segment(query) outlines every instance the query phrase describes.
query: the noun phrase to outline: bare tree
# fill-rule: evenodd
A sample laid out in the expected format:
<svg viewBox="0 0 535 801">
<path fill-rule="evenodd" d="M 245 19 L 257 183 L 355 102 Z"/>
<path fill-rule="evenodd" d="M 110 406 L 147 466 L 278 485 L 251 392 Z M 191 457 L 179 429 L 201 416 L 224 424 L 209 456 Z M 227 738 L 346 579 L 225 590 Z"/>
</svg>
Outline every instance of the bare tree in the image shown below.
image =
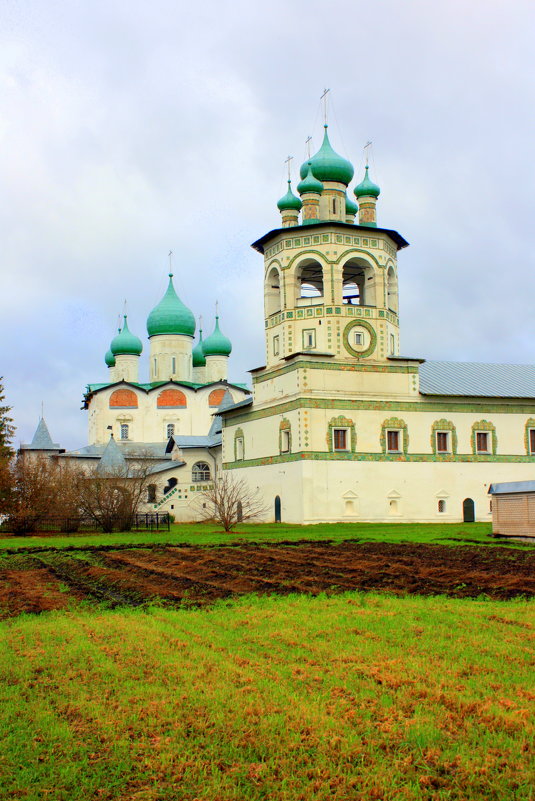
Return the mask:
<svg viewBox="0 0 535 801">
<path fill-rule="evenodd" d="M 243 479 L 238 479 L 227 472 L 217 478 L 211 487 L 197 496 L 197 507 L 200 514 L 205 521 L 212 520 L 221 525 L 227 533 L 231 531 L 238 523 L 262 518 L 266 513 L 266 508 L 258 488 L 253 490 Z"/>
<path fill-rule="evenodd" d="M 55 511 L 61 487 L 58 477 L 57 466 L 53 460 L 43 455 L 32 459 L 18 458 L 11 463 L 10 469 L 12 483 L 8 501 L 9 527 L 16 533 L 25 534 L 36 530 L 43 519 Z"/>
</svg>

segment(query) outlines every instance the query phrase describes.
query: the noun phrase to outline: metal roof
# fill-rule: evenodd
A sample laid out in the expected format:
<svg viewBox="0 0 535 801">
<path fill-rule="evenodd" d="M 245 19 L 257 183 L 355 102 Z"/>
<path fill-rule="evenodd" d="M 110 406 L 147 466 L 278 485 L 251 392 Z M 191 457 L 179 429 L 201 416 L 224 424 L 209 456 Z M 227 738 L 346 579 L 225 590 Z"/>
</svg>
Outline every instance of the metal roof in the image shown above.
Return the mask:
<svg viewBox="0 0 535 801">
<path fill-rule="evenodd" d="M 419 367 L 420 385 L 420 393 L 426 395 L 455 396 L 524 398 L 535 398 L 535 365 L 503 364 L 493 364 L 465 362 L 427 361 Z"/>
<path fill-rule="evenodd" d="M 493 495 L 531 492 L 535 492 L 535 480 L 530 481 L 508 482 L 491 484 L 487 493 Z"/>
<path fill-rule="evenodd" d="M 222 416 L 228 412 L 240 408 L 251 405 L 253 402 L 253 398 L 251 396 L 224 409 L 221 413 Z"/>
<path fill-rule="evenodd" d="M 60 445 L 52 441 L 47 425 L 44 418 L 40 418 L 39 422 L 31 443 L 29 444 L 22 444 L 20 447 L 21 450 L 61 450 Z"/>
<path fill-rule="evenodd" d="M 254 242 L 251 247 L 261 253 L 264 253 L 264 246 L 275 236 L 279 234 L 290 235 L 302 233 L 310 234 L 314 228 L 314 231 L 326 226 L 333 227 L 353 233 L 356 232 L 366 236 L 371 237 L 378 233 L 385 233 L 395 242 L 399 249 L 407 247 L 409 243 L 395 230 L 378 227 L 363 226 L 335 220 L 322 220 L 312 225 L 307 224 L 274 229 L 269 232 Z"/>
</svg>

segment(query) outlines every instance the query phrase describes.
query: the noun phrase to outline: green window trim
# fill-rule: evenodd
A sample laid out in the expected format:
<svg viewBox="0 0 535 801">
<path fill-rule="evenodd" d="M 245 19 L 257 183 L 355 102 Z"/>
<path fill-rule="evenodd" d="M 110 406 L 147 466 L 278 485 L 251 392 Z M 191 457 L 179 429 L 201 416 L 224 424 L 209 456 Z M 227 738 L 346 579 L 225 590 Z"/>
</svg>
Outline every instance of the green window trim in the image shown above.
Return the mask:
<svg viewBox="0 0 535 801">
<path fill-rule="evenodd" d="M 441 419 L 434 422 L 431 429 L 431 448 L 433 453 L 439 458 L 446 458 L 449 456 L 457 454 L 458 441 L 456 428 L 453 422 L 445 419 Z M 450 450 L 446 452 L 438 451 L 437 448 L 437 432 L 450 432 Z"/>
<path fill-rule="evenodd" d="M 290 422 L 287 418 L 283 418 L 280 424 L 279 429 L 279 454 L 287 454 L 292 452 L 292 439 L 291 426 Z M 283 432 L 288 432 L 288 450 L 283 450 Z"/>
<path fill-rule="evenodd" d="M 476 434 L 479 432 L 490 432 L 491 450 L 486 453 L 489 455 L 495 455 L 497 452 L 497 446 L 498 444 L 495 426 L 490 421 L 484 420 L 475 422 L 472 426 L 471 437 L 471 444 L 472 454 L 480 456 L 486 454 L 477 450 L 477 439 Z"/>
<path fill-rule="evenodd" d="M 409 442 L 408 429 L 406 422 L 404 420 L 393 417 L 383 421 L 381 428 L 380 443 L 383 454 L 388 458 L 395 458 L 401 455 L 407 456 Z M 401 432 L 402 446 L 400 452 L 390 452 L 387 448 L 387 431 L 396 430 Z"/>
<path fill-rule="evenodd" d="M 535 451 L 530 450 L 530 437 L 529 433 L 531 429 L 535 430 L 535 418 L 530 418 L 526 421 L 525 428 L 524 437 L 525 451 L 528 456 L 535 456 Z"/>
<path fill-rule="evenodd" d="M 364 358 L 371 355 L 377 347 L 377 333 L 371 324 L 364 320 L 360 319 L 354 319 L 345 326 L 343 333 L 343 344 L 348 353 L 357 358 Z M 366 329 L 370 335 L 370 345 L 364 350 L 358 351 L 353 348 L 349 341 L 349 336 L 352 329 L 358 327 Z"/>
<path fill-rule="evenodd" d="M 349 433 L 349 443 L 350 447 L 345 451 L 340 452 L 346 452 L 355 453 L 357 441 L 355 424 L 353 420 L 352 420 L 341 415 L 331 419 L 328 424 L 326 437 L 327 441 L 327 448 L 330 453 L 334 453 L 333 429 L 338 428 L 348 429 Z"/>
<path fill-rule="evenodd" d="M 245 461 L 245 441 L 243 429 L 239 428 L 235 431 L 234 438 L 234 462 L 241 461 Z M 242 441 L 242 455 L 241 459 L 238 459 L 238 441 L 240 438 Z"/>
</svg>

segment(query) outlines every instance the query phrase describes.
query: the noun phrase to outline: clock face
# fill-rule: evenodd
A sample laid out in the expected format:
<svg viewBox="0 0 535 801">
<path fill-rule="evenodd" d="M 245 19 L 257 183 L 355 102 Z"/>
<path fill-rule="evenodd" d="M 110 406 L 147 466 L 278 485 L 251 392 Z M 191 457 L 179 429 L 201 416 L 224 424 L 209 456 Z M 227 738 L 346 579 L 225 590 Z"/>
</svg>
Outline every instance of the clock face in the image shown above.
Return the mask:
<svg viewBox="0 0 535 801">
<path fill-rule="evenodd" d="M 377 336 L 373 327 L 366 321 L 358 320 L 350 323 L 346 326 L 343 336 L 344 345 L 348 353 L 356 357 L 365 357 L 371 355 L 375 349 L 377 341 Z"/>
</svg>

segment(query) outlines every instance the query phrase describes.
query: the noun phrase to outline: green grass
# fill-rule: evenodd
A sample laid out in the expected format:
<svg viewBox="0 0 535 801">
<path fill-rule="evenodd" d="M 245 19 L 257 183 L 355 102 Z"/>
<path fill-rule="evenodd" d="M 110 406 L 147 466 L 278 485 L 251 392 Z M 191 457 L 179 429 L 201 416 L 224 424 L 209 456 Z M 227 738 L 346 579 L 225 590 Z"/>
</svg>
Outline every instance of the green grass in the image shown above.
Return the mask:
<svg viewBox="0 0 535 801">
<path fill-rule="evenodd" d="M 419 801 L 527 801 L 532 798 L 534 728 L 533 657 L 534 603 L 350 594 L 327 597 L 250 597 L 205 609 L 52 613 L 18 618 L 0 625 L 0 800 L 43 801 L 345 801 L 359 799 Z"/>
<path fill-rule="evenodd" d="M 153 545 L 157 544 L 176 545 L 182 544 L 215 545 L 242 542 L 254 543 L 308 540 L 331 540 L 338 542 L 349 539 L 367 541 L 439 543 L 445 545 L 473 544 L 478 545 L 497 545 L 506 544 L 512 547 L 535 547 L 535 544 L 517 543 L 491 537 L 491 523 L 460 524 L 370 523 L 337 523 L 300 526 L 285 524 L 240 525 L 235 531 L 227 534 L 213 524 L 173 524 L 170 532 L 127 532 L 108 534 L 85 534 L 34 536 L 0 536 L 0 549 L 82 547 L 105 545 Z"/>
</svg>

